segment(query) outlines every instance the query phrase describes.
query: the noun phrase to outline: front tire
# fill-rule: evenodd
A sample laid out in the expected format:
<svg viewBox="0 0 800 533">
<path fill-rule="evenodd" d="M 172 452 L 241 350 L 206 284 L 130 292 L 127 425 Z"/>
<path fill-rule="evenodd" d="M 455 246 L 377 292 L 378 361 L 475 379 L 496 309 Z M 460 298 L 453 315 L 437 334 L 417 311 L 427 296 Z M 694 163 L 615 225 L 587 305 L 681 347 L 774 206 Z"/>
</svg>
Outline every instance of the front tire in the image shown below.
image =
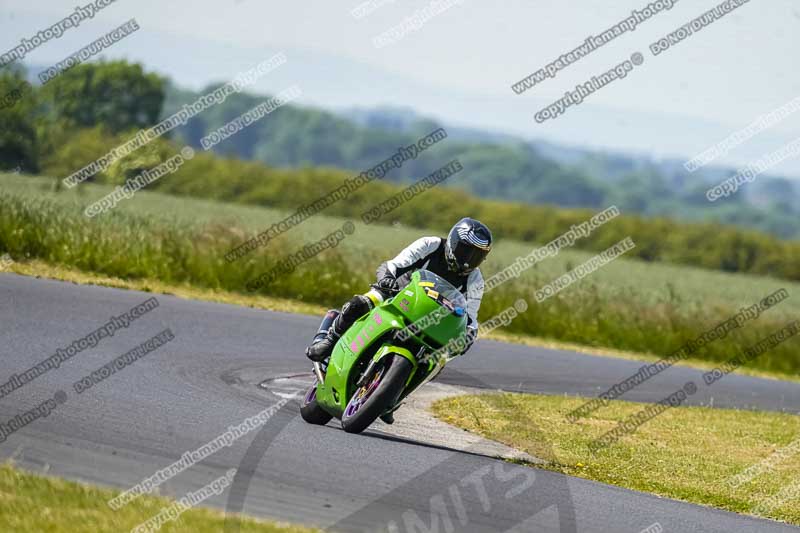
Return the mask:
<svg viewBox="0 0 800 533">
<path fill-rule="evenodd" d="M 392 354 L 386 356 L 367 379 L 367 384 L 359 388 L 348 403 L 341 419 L 342 428 L 349 433 L 360 433 L 368 427 L 381 415 L 394 405 L 405 387 L 408 378 L 413 370 L 412 362 L 400 355 Z"/>
<path fill-rule="evenodd" d="M 318 382 L 315 377 L 314 382 L 306 394 L 301 405 L 300 412 L 303 420 L 310 424 L 319 425 L 326 425 L 333 417 L 319 406 L 316 399 L 316 393 Z"/>
</svg>

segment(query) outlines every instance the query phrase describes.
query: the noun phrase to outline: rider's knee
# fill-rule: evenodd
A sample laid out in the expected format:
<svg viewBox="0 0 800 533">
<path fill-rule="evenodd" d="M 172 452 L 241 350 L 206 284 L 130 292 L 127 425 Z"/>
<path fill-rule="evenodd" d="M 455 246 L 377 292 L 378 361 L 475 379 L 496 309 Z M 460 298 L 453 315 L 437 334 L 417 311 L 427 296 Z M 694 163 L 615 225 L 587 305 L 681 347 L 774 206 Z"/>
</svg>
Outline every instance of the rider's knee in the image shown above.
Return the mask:
<svg viewBox="0 0 800 533">
<path fill-rule="evenodd" d="M 348 318 L 355 319 L 359 318 L 370 311 L 372 308 L 372 301 L 367 296 L 361 295 L 355 295 L 352 299 L 345 304 L 342 309 L 342 315 Z"/>
</svg>

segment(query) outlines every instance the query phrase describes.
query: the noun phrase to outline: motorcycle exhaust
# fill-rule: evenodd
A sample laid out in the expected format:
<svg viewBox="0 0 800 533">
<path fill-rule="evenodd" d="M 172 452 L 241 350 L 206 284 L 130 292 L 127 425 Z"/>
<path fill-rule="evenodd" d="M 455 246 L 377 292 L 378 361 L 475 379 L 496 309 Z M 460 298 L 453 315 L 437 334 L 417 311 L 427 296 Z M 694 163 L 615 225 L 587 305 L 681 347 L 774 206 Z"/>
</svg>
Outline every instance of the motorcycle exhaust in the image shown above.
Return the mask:
<svg viewBox="0 0 800 533">
<path fill-rule="evenodd" d="M 312 341 L 312 344 L 325 337 L 328 331 L 336 318 L 341 312 L 337 310 L 329 310 L 325 315 Z M 316 377 L 319 383 L 324 382 L 324 378 L 325 376 L 320 363 L 314 361 L 313 365 L 313 369 Z"/>
<path fill-rule="evenodd" d="M 324 383 L 324 376 L 320 363 L 314 361 L 313 365 L 313 369 L 317 379 L 319 383 Z"/>
<path fill-rule="evenodd" d="M 326 336 L 328 331 L 332 325 L 337 316 L 340 314 L 340 310 L 328 310 L 321 322 L 319 328 L 312 341 L 312 344 L 320 340 Z"/>
</svg>

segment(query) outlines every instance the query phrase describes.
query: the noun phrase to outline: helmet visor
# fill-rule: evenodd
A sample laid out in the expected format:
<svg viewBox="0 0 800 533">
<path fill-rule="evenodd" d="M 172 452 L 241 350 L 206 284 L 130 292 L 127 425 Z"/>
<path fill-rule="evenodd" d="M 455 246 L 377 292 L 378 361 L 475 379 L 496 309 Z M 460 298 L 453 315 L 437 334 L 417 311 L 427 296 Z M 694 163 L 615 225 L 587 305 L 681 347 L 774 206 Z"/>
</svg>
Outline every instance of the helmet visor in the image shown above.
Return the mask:
<svg viewBox="0 0 800 533">
<path fill-rule="evenodd" d="M 459 270 L 465 273 L 470 272 L 479 266 L 488 255 L 489 250 L 479 248 L 467 242 L 457 240 L 451 244 L 451 249 Z"/>
</svg>

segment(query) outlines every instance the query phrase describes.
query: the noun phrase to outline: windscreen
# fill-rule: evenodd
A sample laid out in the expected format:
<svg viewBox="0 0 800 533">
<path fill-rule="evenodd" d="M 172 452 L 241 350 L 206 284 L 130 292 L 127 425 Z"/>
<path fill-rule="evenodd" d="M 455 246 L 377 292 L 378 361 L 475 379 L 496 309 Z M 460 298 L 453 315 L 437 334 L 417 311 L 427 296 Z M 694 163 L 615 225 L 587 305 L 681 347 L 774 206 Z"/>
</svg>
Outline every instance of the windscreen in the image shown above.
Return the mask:
<svg viewBox="0 0 800 533">
<path fill-rule="evenodd" d="M 466 300 L 463 294 L 451 284 L 439 276 L 427 270 L 419 270 L 420 280 L 433 283 L 433 288 L 442 297 L 436 300 L 442 305 L 459 316 L 463 315 L 466 311 Z"/>
</svg>

